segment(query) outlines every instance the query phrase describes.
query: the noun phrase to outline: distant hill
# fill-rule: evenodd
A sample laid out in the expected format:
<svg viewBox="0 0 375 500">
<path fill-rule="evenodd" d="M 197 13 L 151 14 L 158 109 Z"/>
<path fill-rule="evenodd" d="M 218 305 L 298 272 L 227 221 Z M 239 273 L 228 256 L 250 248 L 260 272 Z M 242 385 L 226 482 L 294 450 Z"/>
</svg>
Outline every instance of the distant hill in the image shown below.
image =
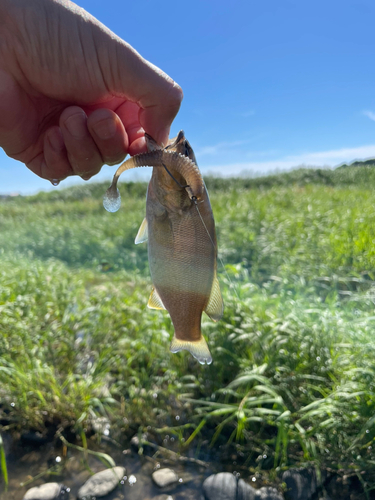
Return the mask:
<svg viewBox="0 0 375 500">
<path fill-rule="evenodd" d="M 375 166 L 375 159 L 368 159 L 370 160 L 362 161 L 356 161 L 348 165 L 349 164 L 344 164 L 339 167 L 338 168 L 338 169 L 352 167 L 364 167 Z"/>
</svg>

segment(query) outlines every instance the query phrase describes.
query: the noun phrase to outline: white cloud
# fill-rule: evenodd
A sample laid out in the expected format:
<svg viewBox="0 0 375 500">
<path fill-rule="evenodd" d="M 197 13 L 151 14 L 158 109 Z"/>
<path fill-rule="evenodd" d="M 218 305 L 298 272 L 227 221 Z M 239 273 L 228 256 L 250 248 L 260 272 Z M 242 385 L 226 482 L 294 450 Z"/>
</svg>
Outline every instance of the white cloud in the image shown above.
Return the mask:
<svg viewBox="0 0 375 500">
<path fill-rule="evenodd" d="M 335 150 L 307 153 L 294 156 L 288 156 L 287 158 L 295 161 L 319 165 L 326 164 L 333 166 L 345 162 L 351 162 L 357 159 L 367 159 L 375 156 L 375 144 L 362 146 L 352 148 L 343 148 Z"/>
<path fill-rule="evenodd" d="M 367 110 L 363 111 L 363 114 L 369 118 L 370 119 L 374 121 L 375 121 L 375 113 L 371 111 Z"/>
<path fill-rule="evenodd" d="M 198 158 L 205 155 L 214 155 L 221 154 L 224 152 L 229 152 L 231 149 L 248 144 L 253 141 L 248 139 L 246 140 L 224 141 L 213 145 L 200 148 L 196 149 L 195 153 Z"/>
<path fill-rule="evenodd" d="M 201 170 L 205 173 L 212 173 L 226 176 L 237 175 L 246 172 L 253 174 L 265 174 L 277 171 L 285 171 L 297 167 L 322 167 L 331 168 L 343 163 L 350 163 L 356 160 L 364 160 L 370 158 L 375 158 L 375 144 L 351 148 L 345 148 L 334 150 L 312 152 L 296 155 L 289 155 L 276 160 L 256 162 L 241 162 L 222 165 L 215 165 L 204 167 L 202 164 Z"/>
</svg>

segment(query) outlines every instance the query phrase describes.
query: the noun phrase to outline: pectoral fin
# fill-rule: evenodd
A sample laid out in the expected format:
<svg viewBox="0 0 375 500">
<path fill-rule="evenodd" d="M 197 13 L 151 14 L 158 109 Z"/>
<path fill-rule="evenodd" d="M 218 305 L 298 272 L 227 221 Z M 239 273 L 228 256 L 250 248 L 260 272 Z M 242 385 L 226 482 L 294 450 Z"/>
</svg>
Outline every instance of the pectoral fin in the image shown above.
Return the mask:
<svg viewBox="0 0 375 500">
<path fill-rule="evenodd" d="M 135 244 L 139 244 L 144 242 L 148 240 L 148 225 L 147 220 L 145 217 L 138 231 L 137 235 L 135 239 Z"/>
<path fill-rule="evenodd" d="M 160 297 L 155 288 L 153 288 L 151 293 L 149 299 L 147 306 L 152 309 L 165 309 L 165 307 Z"/>
<path fill-rule="evenodd" d="M 182 350 L 187 350 L 198 360 L 200 364 L 212 364 L 212 358 L 209 349 L 203 335 L 199 341 L 186 341 L 177 339 L 175 335 L 171 341 L 170 350 L 173 354 Z"/>
<path fill-rule="evenodd" d="M 206 314 L 214 321 L 220 320 L 223 314 L 224 304 L 223 306 L 223 301 L 220 289 L 220 286 L 215 272 L 215 274 L 209 300 L 205 310 Z"/>
</svg>

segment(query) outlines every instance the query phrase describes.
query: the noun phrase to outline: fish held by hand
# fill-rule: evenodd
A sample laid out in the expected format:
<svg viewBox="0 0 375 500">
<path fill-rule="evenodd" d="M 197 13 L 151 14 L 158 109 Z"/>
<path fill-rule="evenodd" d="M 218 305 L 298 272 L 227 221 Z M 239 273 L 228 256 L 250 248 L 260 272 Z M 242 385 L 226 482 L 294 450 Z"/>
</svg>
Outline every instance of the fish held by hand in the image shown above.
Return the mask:
<svg viewBox="0 0 375 500">
<path fill-rule="evenodd" d="M 170 348 L 171 352 L 187 350 L 202 364 L 211 364 L 212 358 L 206 342 L 201 332 L 201 318 L 203 310 L 213 321 L 218 321 L 223 315 L 223 303 L 217 276 L 217 246 L 214 220 L 208 194 L 196 162 L 193 151 L 182 130 L 165 148 L 158 146 L 151 137 L 146 134 L 148 153 L 132 157 L 119 167 L 104 200 L 105 209 L 115 212 L 120 206 L 117 182 L 122 172 L 128 169 L 146 165 L 154 168 L 148 188 L 146 207 L 146 217 L 142 223 L 135 240 L 136 244 L 148 241 L 148 256 L 153 287 L 148 304 L 150 308 L 167 310 L 170 314 L 175 331 Z"/>
</svg>

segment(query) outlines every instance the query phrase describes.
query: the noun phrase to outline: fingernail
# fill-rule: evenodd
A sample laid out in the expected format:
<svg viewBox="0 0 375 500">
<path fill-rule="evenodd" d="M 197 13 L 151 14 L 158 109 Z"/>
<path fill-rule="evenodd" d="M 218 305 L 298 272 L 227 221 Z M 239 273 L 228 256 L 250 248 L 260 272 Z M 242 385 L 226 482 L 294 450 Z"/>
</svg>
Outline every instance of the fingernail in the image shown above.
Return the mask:
<svg viewBox="0 0 375 500">
<path fill-rule="evenodd" d="M 61 129 L 55 128 L 51 130 L 50 130 L 47 137 L 50 145 L 53 150 L 58 153 L 60 153 L 65 147 L 62 134 L 60 130 Z"/>
<path fill-rule="evenodd" d="M 95 132 L 98 137 L 99 138 L 103 140 L 112 138 L 115 134 L 117 129 L 116 124 L 113 119 L 108 118 L 98 121 L 93 127 Z"/>
<path fill-rule="evenodd" d="M 86 118 L 83 113 L 77 113 L 72 115 L 65 120 L 65 125 L 69 132 L 74 138 L 79 139 L 83 139 L 87 135 Z"/>
</svg>

